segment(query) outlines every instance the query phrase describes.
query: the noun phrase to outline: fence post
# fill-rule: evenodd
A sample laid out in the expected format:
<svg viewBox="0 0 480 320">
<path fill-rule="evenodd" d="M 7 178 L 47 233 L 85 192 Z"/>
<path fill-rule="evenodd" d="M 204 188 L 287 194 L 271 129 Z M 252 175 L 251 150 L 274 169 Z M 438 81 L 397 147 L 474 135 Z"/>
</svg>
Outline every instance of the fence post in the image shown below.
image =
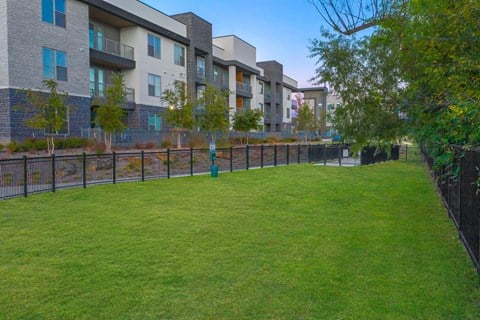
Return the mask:
<svg viewBox="0 0 480 320">
<path fill-rule="evenodd" d="M 85 189 L 87 185 L 86 176 L 87 176 L 86 173 L 87 168 L 86 167 L 86 155 L 85 151 L 82 155 L 82 159 L 83 175 L 82 173 L 83 188 Z"/>
<path fill-rule="evenodd" d="M 408 144 L 406 144 L 405 147 L 405 161 L 408 162 Z"/>
<path fill-rule="evenodd" d="M 286 163 L 288 167 L 289 163 L 289 155 L 290 154 L 289 150 L 290 152 L 289 148 L 289 144 L 287 144 L 286 147 Z"/>
<path fill-rule="evenodd" d="M 141 153 L 141 181 L 143 182 L 145 179 L 145 163 L 144 150 L 142 150 Z"/>
<path fill-rule="evenodd" d="M 261 168 L 265 167 L 264 166 L 264 146 L 262 143 L 261 148 Z"/>
<path fill-rule="evenodd" d="M 307 163 L 310 163 L 311 159 L 311 146 L 310 142 L 307 146 Z"/>
<path fill-rule="evenodd" d="M 54 194 L 56 190 L 56 186 L 55 182 L 56 178 L 55 158 L 55 154 L 52 154 L 51 159 L 52 157 L 52 186 L 51 190 Z"/>
<path fill-rule="evenodd" d="M 24 176 L 24 197 L 27 197 L 28 195 L 28 187 L 27 182 L 28 178 L 27 169 L 27 156 L 24 155 L 23 158 Z"/>
<path fill-rule="evenodd" d="M 247 143 L 246 148 L 246 170 L 249 170 L 249 146 Z"/>
<path fill-rule="evenodd" d="M 170 179 L 170 150 L 171 149 L 167 148 L 167 178 Z"/>
<path fill-rule="evenodd" d="M 116 184 L 116 154 L 114 150 L 112 153 L 112 162 L 113 160 L 112 169 L 112 176 L 113 184 Z"/>
<path fill-rule="evenodd" d="M 339 146 L 338 149 L 338 158 L 339 166 L 341 166 L 342 152 L 342 148 L 344 147 Z"/>
<path fill-rule="evenodd" d="M 327 160 L 326 152 L 327 150 L 327 146 L 325 143 L 323 146 L 323 154 L 324 166 L 326 166 Z"/>
<path fill-rule="evenodd" d="M 230 150 L 230 172 L 233 172 L 233 148 L 231 145 Z"/>
<path fill-rule="evenodd" d="M 277 165 L 277 146 L 275 143 L 274 148 L 274 167 L 278 166 Z"/>
<path fill-rule="evenodd" d="M 297 163 L 300 164 L 300 144 L 298 144 L 297 147 Z"/>
<path fill-rule="evenodd" d="M 191 147 L 190 150 L 190 175 L 193 176 L 194 170 L 194 166 L 193 161 L 194 163 L 193 154 L 193 147 Z"/>
</svg>

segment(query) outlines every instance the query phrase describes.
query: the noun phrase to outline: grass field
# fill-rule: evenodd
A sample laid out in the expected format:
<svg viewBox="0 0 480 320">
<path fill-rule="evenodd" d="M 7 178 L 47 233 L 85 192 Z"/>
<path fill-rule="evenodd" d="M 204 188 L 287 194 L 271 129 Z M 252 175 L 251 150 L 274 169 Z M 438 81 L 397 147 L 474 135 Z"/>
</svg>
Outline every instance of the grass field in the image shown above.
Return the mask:
<svg viewBox="0 0 480 320">
<path fill-rule="evenodd" d="M 420 165 L 396 162 L 364 167 L 345 168 L 299 165 L 221 174 L 218 179 L 201 176 L 135 183 L 99 186 L 0 202 L 0 319 L 480 319 L 480 286 L 478 278 L 436 193 L 425 168 Z"/>
</svg>

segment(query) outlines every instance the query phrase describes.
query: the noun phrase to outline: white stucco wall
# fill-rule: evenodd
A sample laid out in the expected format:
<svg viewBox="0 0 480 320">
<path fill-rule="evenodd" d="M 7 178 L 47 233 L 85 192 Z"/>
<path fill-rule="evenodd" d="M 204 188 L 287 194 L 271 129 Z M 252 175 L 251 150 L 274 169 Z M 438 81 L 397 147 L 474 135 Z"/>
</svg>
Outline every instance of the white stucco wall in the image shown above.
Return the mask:
<svg viewBox="0 0 480 320">
<path fill-rule="evenodd" d="M 137 0 L 104 0 L 104 1 L 116 6 L 129 12 L 148 21 L 172 31 L 182 36 L 186 37 L 186 26 L 183 24 L 163 13 Z"/>
<path fill-rule="evenodd" d="M 4 88 L 8 87 L 9 83 L 8 66 L 8 45 L 7 10 L 7 1 L 0 1 L 0 88 Z"/>
<path fill-rule="evenodd" d="M 186 67 L 174 64 L 174 47 L 175 41 L 155 34 L 154 35 L 160 38 L 161 46 L 161 59 L 148 56 L 148 33 L 153 34 L 145 29 L 138 27 L 129 27 L 121 30 L 121 42 L 127 45 L 134 47 L 135 52 L 136 68 L 125 72 L 125 76 L 126 86 L 135 89 L 135 95 L 136 103 L 140 104 L 156 106 L 165 106 L 158 97 L 152 97 L 148 96 L 148 74 L 153 74 L 161 77 L 161 92 L 168 88 L 173 89 L 174 80 L 186 81 Z M 183 45 L 176 43 L 182 46 L 186 49 Z"/>
</svg>

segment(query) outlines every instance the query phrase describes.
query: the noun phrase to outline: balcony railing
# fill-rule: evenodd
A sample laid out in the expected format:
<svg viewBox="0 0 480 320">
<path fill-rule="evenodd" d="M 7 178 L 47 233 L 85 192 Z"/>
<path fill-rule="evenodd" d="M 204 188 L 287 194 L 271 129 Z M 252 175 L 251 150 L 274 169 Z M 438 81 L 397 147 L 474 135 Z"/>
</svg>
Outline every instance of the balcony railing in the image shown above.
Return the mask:
<svg viewBox="0 0 480 320">
<path fill-rule="evenodd" d="M 100 39 L 96 38 L 95 41 L 90 40 L 90 48 L 94 49 L 127 59 L 134 60 L 134 48 L 116 41 L 104 37 Z"/>
<path fill-rule="evenodd" d="M 265 92 L 264 96 L 264 100 L 267 101 L 271 101 L 271 93 L 269 92 Z"/>
<path fill-rule="evenodd" d="M 238 92 L 239 91 L 246 92 L 251 94 L 252 92 L 250 84 L 237 81 L 236 87 Z"/>
<path fill-rule="evenodd" d="M 101 98 L 105 98 L 107 88 L 112 84 L 99 83 L 90 81 L 90 96 L 93 97 Z M 135 90 L 132 88 L 125 88 L 126 100 L 128 104 L 132 104 L 135 103 Z"/>
</svg>

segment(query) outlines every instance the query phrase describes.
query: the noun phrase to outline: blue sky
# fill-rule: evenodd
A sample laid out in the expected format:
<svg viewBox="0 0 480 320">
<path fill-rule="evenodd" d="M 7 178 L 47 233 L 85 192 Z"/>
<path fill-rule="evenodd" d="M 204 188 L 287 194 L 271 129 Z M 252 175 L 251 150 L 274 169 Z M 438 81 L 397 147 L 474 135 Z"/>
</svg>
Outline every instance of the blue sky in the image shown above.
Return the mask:
<svg viewBox="0 0 480 320">
<path fill-rule="evenodd" d="M 309 53 L 307 48 L 310 40 L 319 37 L 321 27 L 324 23 L 313 6 L 304 0 L 181 0 L 141 0 L 168 15 L 191 11 L 213 24 L 213 36 L 229 35 L 234 34 L 256 47 L 258 61 L 269 60 L 276 60 L 284 65 L 284 74 L 292 77 L 298 81 L 300 87 L 313 86 L 307 81 L 314 75 L 315 61 L 307 57 Z"/>
</svg>

